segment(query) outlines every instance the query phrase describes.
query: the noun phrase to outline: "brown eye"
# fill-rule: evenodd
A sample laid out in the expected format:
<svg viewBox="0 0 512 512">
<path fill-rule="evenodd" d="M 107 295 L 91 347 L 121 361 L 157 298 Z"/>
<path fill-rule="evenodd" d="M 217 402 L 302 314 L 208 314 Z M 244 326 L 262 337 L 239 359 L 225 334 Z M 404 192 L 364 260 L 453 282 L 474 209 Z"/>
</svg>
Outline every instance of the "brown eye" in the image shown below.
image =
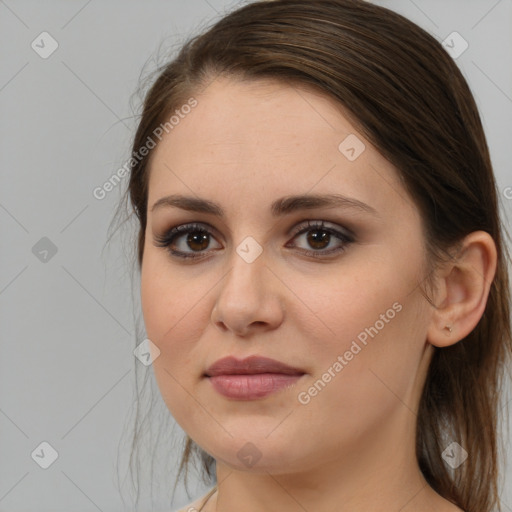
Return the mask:
<svg viewBox="0 0 512 512">
<path fill-rule="evenodd" d="M 298 226 L 294 239 L 300 238 L 303 234 L 307 234 L 305 241 L 306 247 L 301 247 L 295 243 L 291 246 L 297 248 L 306 255 L 320 258 L 331 254 L 343 252 L 350 243 L 354 242 L 355 238 L 352 233 L 345 233 L 337 229 L 325 226 L 324 221 L 308 221 L 306 227 Z M 333 247 L 329 248 L 330 243 L 338 241 L 338 244 Z"/>
<path fill-rule="evenodd" d="M 159 247 L 164 247 L 168 249 L 169 253 L 173 256 L 181 258 L 196 258 L 201 257 L 209 251 L 206 251 L 214 239 L 211 232 L 200 224 L 185 224 L 173 228 L 163 235 L 154 235 L 155 245 Z"/>
<path fill-rule="evenodd" d="M 209 234 L 202 232 L 192 232 L 196 234 L 189 234 L 186 239 L 186 243 L 188 247 L 195 251 L 201 251 L 207 248 L 209 244 Z"/>
<path fill-rule="evenodd" d="M 330 240 L 331 236 L 327 231 L 323 230 L 310 230 L 307 239 L 309 244 L 316 249 L 324 249 L 328 244 Z"/>
</svg>

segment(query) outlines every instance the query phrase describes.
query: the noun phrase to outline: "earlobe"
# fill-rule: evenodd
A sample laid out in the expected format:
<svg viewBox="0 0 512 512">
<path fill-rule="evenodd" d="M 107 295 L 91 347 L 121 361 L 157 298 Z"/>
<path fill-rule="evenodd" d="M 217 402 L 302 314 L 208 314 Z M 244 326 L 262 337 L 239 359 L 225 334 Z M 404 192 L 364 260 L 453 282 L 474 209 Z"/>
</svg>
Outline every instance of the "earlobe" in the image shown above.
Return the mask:
<svg viewBox="0 0 512 512">
<path fill-rule="evenodd" d="M 438 295 L 435 301 L 437 308 L 433 310 L 430 323 L 427 332 L 427 341 L 436 347 L 444 347 L 452 345 L 464 338 L 475 328 L 484 313 L 491 285 L 495 275 L 497 262 L 497 253 L 494 241 L 488 233 L 483 231 L 476 231 L 466 236 L 457 255 L 444 268 L 443 272 L 438 278 Z"/>
</svg>

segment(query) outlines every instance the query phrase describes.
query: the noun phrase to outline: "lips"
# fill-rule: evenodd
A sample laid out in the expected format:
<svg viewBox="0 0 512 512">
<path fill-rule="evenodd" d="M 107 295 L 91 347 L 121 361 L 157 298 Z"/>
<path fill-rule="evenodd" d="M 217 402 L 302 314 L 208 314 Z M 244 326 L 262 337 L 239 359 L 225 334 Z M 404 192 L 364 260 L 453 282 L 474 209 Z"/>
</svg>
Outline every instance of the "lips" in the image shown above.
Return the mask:
<svg viewBox="0 0 512 512">
<path fill-rule="evenodd" d="M 240 360 L 232 356 L 230 356 L 218 360 L 205 371 L 205 376 L 210 377 L 215 377 L 221 375 L 244 375 L 267 374 L 275 374 L 294 375 L 301 376 L 306 372 L 276 360 L 260 356 L 253 356 Z"/>
<path fill-rule="evenodd" d="M 267 357 L 253 356 L 241 360 L 231 356 L 220 359 L 210 366 L 204 375 L 214 390 L 225 398 L 232 400 L 259 400 L 294 385 L 306 373 L 301 370 Z"/>
</svg>

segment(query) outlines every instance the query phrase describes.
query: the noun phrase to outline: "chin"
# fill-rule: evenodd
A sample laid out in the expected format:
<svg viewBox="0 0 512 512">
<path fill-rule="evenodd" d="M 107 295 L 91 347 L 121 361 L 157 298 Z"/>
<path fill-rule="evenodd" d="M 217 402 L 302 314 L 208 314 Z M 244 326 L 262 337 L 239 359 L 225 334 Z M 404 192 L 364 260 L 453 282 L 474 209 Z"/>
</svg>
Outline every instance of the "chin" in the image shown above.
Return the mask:
<svg viewBox="0 0 512 512">
<path fill-rule="evenodd" d="M 266 429 L 264 434 L 258 435 L 249 435 L 246 428 L 244 435 L 237 436 L 232 432 L 233 438 L 226 434 L 223 439 L 223 443 L 219 444 L 219 437 L 205 444 L 209 449 L 205 450 L 217 460 L 234 470 L 258 473 L 264 473 L 268 472 L 274 474 L 289 473 L 295 465 L 299 468 L 300 453 L 297 452 L 297 444 L 290 435 L 274 436 L 275 432 L 268 435 L 277 424 L 274 422 L 273 427 Z"/>
</svg>

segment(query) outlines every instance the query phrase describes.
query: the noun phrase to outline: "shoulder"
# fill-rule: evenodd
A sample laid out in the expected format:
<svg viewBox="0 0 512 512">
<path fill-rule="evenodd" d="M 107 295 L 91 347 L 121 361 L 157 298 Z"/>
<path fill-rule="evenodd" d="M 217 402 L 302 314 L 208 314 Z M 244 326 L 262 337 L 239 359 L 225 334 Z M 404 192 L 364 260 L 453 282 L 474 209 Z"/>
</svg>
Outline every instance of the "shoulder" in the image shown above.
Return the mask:
<svg viewBox="0 0 512 512">
<path fill-rule="evenodd" d="M 207 493 L 189 504 L 174 512 L 199 512 L 200 508 L 205 504 L 208 499 L 214 492 L 217 489 L 215 488 L 210 489 Z"/>
</svg>

